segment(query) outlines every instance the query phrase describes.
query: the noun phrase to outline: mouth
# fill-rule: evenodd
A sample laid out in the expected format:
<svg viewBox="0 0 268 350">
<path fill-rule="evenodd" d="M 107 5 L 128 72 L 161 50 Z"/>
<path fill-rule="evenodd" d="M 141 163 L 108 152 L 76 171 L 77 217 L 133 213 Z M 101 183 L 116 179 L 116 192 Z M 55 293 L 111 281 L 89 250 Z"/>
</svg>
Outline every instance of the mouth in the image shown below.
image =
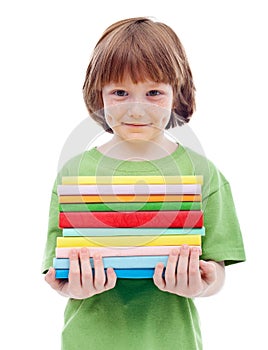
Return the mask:
<svg viewBox="0 0 268 350">
<path fill-rule="evenodd" d="M 135 128 L 139 127 L 137 128 L 147 127 L 152 125 L 152 123 L 128 123 L 122 122 L 121 124 L 125 126 L 132 127 L 137 127 Z"/>
</svg>

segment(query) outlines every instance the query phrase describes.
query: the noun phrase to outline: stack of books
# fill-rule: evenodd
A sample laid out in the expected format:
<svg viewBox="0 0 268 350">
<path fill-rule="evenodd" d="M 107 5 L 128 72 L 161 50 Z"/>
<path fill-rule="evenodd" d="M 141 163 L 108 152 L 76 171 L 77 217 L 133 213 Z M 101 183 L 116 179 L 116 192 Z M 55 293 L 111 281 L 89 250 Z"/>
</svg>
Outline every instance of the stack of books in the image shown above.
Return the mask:
<svg viewBox="0 0 268 350">
<path fill-rule="evenodd" d="M 203 224 L 202 199 L 202 192 L 203 176 L 185 176 L 79 176 L 75 177 L 67 176 L 62 178 L 62 184 L 58 186 L 59 205 L 60 209 L 59 218 L 59 227 L 63 229 L 62 237 L 57 237 L 56 256 L 53 263 L 56 273 L 56 278 L 68 278 L 69 268 L 69 261 L 68 257 L 71 249 L 79 249 L 83 247 L 88 247 L 90 254 L 90 262 L 94 272 L 93 256 L 96 252 L 103 257 L 104 268 L 113 267 L 118 278 L 149 278 L 153 277 L 155 265 L 160 262 L 166 266 L 169 254 L 173 248 L 177 248 L 185 244 L 201 247 L 201 239 L 205 232 Z"/>
</svg>

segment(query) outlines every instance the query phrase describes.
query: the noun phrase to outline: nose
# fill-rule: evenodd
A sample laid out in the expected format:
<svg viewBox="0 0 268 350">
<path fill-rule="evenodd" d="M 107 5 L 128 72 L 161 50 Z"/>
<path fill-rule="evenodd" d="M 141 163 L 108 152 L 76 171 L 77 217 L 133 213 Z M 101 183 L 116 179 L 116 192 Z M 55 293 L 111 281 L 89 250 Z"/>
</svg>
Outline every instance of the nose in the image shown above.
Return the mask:
<svg viewBox="0 0 268 350">
<path fill-rule="evenodd" d="M 136 101 L 135 102 L 129 103 L 128 110 L 128 116 L 132 117 L 137 119 L 141 117 L 144 117 L 146 113 L 145 112 L 145 107 L 143 103 Z"/>
</svg>

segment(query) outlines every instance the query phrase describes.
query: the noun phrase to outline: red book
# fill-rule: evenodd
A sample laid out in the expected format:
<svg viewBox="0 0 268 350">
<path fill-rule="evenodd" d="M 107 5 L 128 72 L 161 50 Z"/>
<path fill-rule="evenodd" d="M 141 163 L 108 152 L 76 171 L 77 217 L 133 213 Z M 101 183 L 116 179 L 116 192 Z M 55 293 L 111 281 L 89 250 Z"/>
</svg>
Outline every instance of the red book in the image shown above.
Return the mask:
<svg viewBox="0 0 268 350">
<path fill-rule="evenodd" d="M 167 227 L 197 228 L 203 226 L 203 211 L 146 211 L 142 212 L 136 211 L 138 212 L 60 212 L 59 217 L 59 228 L 68 228 L 75 227 L 77 228 L 102 227 Z"/>
</svg>

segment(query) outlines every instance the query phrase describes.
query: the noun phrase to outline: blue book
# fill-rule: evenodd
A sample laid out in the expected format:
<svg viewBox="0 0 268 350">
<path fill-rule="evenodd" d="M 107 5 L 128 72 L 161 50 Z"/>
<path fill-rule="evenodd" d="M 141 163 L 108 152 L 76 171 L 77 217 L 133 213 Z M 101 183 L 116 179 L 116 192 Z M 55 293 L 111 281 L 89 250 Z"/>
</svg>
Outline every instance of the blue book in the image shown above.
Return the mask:
<svg viewBox="0 0 268 350">
<path fill-rule="evenodd" d="M 103 263 L 105 268 L 111 267 L 115 269 L 144 268 L 155 268 L 156 264 L 162 262 L 166 267 L 168 256 L 132 256 L 110 257 L 103 257 Z M 69 263 L 69 258 L 53 258 L 53 267 L 56 269 L 69 269 L 70 264 Z M 91 267 L 94 268 L 93 258 L 90 258 Z"/>
<path fill-rule="evenodd" d="M 88 237 L 93 236 L 97 237 L 100 236 L 118 236 L 143 235 L 148 236 L 148 235 L 152 236 L 169 235 L 200 235 L 205 236 L 205 227 L 201 228 L 64 228 L 62 233 L 63 237 L 88 236 Z"/>
<path fill-rule="evenodd" d="M 143 279 L 152 278 L 154 274 L 154 268 L 148 268 L 144 269 L 115 269 L 115 272 L 117 276 L 117 278 L 132 279 Z M 56 269 L 56 278 L 59 279 L 68 279 L 69 270 L 67 269 Z M 93 272 L 94 274 L 94 270 L 93 268 Z"/>
</svg>

